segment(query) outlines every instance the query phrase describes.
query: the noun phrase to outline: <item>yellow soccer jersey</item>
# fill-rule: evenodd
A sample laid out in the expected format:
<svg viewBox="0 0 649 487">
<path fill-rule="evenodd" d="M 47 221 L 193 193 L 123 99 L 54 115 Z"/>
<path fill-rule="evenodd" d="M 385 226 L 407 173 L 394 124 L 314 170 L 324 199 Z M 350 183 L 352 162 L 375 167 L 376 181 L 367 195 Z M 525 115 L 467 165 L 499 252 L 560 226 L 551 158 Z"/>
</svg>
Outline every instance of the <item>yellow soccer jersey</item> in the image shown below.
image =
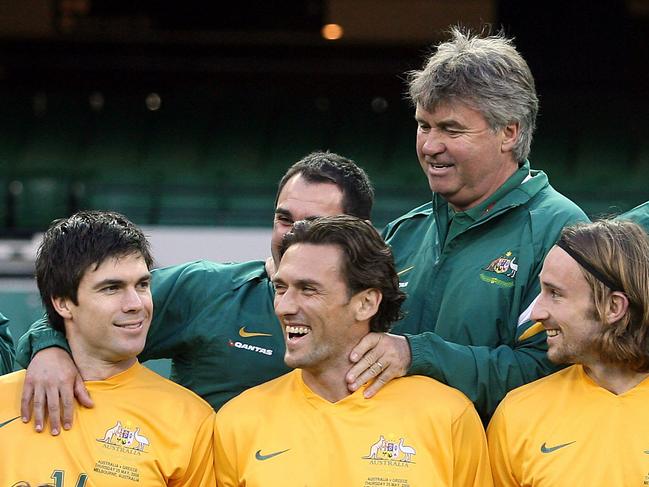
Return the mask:
<svg viewBox="0 0 649 487">
<path fill-rule="evenodd" d="M 580 364 L 568 368 L 510 392 L 499 406 L 488 428 L 489 448 L 495 486 L 522 486 L 555 487 L 559 486 L 644 487 L 649 485 L 649 420 L 647 414 L 649 402 L 649 378 L 624 394 L 616 395 L 599 386 L 588 377 Z"/>
<path fill-rule="evenodd" d="M 47 433 L 34 433 L 33 424 L 24 424 L 20 418 L 20 400 L 25 372 L 21 371 L 0 377 L 0 487 L 19 485 L 66 487 L 96 487 L 215 486 L 213 466 L 213 436 L 214 412 L 209 405 L 193 393 L 159 376 L 137 363 L 127 370 L 104 381 L 88 381 L 86 385 L 95 403 L 94 409 L 77 408 L 72 429 L 54 437 Z"/>
<path fill-rule="evenodd" d="M 331 403 L 312 392 L 303 382 L 301 370 L 295 370 L 279 378 L 246 391 L 226 404 L 217 414 L 215 424 L 215 467 L 218 486 L 347 487 L 375 487 L 474 486 L 487 487 L 492 485 L 484 429 L 471 402 L 460 392 L 431 379 L 419 376 L 397 379 L 388 384 L 372 399 L 363 398 L 362 389 L 336 403 Z"/>
</svg>

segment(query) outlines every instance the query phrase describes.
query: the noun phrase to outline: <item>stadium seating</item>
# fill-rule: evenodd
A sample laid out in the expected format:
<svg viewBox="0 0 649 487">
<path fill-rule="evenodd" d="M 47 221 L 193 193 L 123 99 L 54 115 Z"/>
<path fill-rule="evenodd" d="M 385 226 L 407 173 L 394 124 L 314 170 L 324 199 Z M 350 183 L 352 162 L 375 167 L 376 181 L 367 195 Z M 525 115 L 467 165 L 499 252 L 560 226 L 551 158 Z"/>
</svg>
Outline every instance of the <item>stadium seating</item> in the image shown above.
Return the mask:
<svg viewBox="0 0 649 487">
<path fill-rule="evenodd" d="M 379 226 L 429 198 L 429 191 L 415 155 L 415 124 L 411 107 L 398 95 L 387 93 L 360 93 L 332 87 L 304 90 L 227 85 L 198 90 L 163 91 L 154 95 L 141 90 L 97 93 L 24 91 L 0 91 L 0 195 L 3 205 L 0 215 L 0 232 L 5 235 L 43 230 L 52 218 L 64 216 L 80 208 L 114 209 L 125 213 L 138 223 L 168 225 L 267 225 L 272 217 L 271 209 L 277 182 L 288 165 L 314 150 L 334 150 L 354 159 L 367 170 L 377 189 L 375 224 Z M 597 93 L 551 94 L 541 98 L 541 110 L 531 156 L 532 166 L 547 171 L 555 187 L 570 196 L 592 214 L 624 210 L 648 199 L 645 184 L 649 175 L 649 147 L 646 124 L 641 126 L 624 118 L 623 110 L 640 113 L 644 108 L 629 106 Z"/>
</svg>

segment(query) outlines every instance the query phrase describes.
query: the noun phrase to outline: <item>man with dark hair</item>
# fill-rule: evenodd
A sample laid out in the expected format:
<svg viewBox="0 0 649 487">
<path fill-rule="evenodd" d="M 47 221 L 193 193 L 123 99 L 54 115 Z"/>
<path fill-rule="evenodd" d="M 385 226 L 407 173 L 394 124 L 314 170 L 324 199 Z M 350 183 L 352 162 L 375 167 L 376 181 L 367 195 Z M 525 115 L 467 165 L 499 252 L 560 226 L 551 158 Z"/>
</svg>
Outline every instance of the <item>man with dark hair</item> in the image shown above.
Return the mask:
<svg viewBox="0 0 649 487">
<path fill-rule="evenodd" d="M 152 303 L 150 287 L 152 261 L 147 240 L 140 230 L 122 215 L 110 212 L 82 211 L 68 218 L 55 221 L 45 233 L 36 259 L 36 277 L 43 304 L 53 327 L 64 332 L 79 373 L 103 408 L 94 409 L 76 408 L 75 418 L 79 426 L 58 439 L 35 433 L 31 427 L 19 421 L 20 396 L 25 378 L 25 370 L 0 377 L 0 394 L 5 400 L 0 403 L 0 443 L 7 446 L 0 456 L 0 485 L 11 485 L 24 481 L 36 486 L 50 479 L 63 486 L 65 476 L 78 487 L 89 486 L 163 485 L 195 487 L 215 485 L 212 443 L 214 412 L 207 403 L 189 391 L 157 375 L 138 363 L 137 356 L 144 346 L 152 315 Z"/>
<path fill-rule="evenodd" d="M 347 210 L 364 219 L 369 219 L 373 202 L 373 192 L 367 174 L 352 161 L 330 152 L 314 152 L 293 165 L 279 184 L 271 242 L 272 256 L 266 264 L 262 261 L 228 264 L 199 261 L 153 271 L 152 292 L 156 311 L 144 350 L 139 356 L 142 361 L 161 358 L 172 358 L 171 379 L 201 395 L 216 409 L 243 390 L 281 375 L 288 370 L 283 362 L 284 342 L 273 309 L 274 291 L 268 275 L 273 272 L 282 236 L 291 229 L 294 221 L 310 217 L 340 214 Z M 29 367 L 23 401 L 23 417 L 28 420 L 30 413 L 30 401 L 33 396 L 36 428 L 42 430 L 44 419 L 43 403 L 47 402 L 53 434 L 60 432 L 61 415 L 65 429 L 71 426 L 74 382 L 76 395 L 86 405 L 92 404 L 76 374 L 74 364 L 63 367 L 65 352 L 59 348 L 67 346 L 59 334 L 43 323 L 21 340 L 18 347 L 18 361 L 26 366 L 33 354 L 46 347 L 51 347 L 38 353 Z M 59 394 L 64 407 L 59 412 Z"/>
<path fill-rule="evenodd" d="M 276 291 L 274 305 L 286 342 L 285 363 L 297 370 L 244 392 L 224 406 L 216 416 L 215 431 L 217 486 L 262 485 L 303 486 L 393 485 L 410 486 L 437 485 L 492 486 L 483 428 L 471 402 L 458 391 L 426 377 L 408 377 L 391 382 L 371 401 L 364 400 L 361 391 L 351 394 L 343 377 L 351 364 L 348 357 L 353 345 L 371 330 L 384 333 L 399 316 L 403 298 L 390 250 L 370 223 L 350 216 L 335 216 L 300 222 L 284 237 L 279 266 L 273 280 Z"/>
<path fill-rule="evenodd" d="M 637 223 L 643 227 L 645 231 L 649 232 L 649 201 L 644 203 L 643 203 L 628 211 L 619 215 L 616 219 L 623 220 L 628 220 L 633 221 Z"/>
<path fill-rule="evenodd" d="M 377 379 L 365 392 L 369 397 L 386 382 L 405 373 L 427 375 L 463 391 L 474 402 L 479 413 L 486 421 L 507 391 L 556 370 L 545 358 L 545 333 L 529 321 L 529 311 L 539 291 L 537 276 L 543 260 L 564 225 L 588 219 L 574 203 L 552 189 L 544 172 L 531 170 L 528 159 L 538 106 L 533 77 L 524 59 L 504 35 L 476 36 L 453 27 L 450 40 L 439 45 L 422 70 L 410 72 L 410 93 L 418 126 L 416 144 L 418 159 L 433 193 L 432 201 L 388 224 L 383 235 L 393 250 L 403 289 L 409 296 L 405 303 L 405 319 L 395 326 L 395 331 L 408 337 L 371 333 L 352 352 L 351 359 L 357 363 L 347 376 L 352 391 L 369 379 Z"/>
<path fill-rule="evenodd" d="M 547 331 L 548 358 L 558 364 L 573 364 L 566 369 L 510 392 L 497 409 L 488 429 L 490 454 L 496 486 L 533 486 L 582 485 L 615 486 L 647 485 L 649 478 L 648 446 L 649 424 L 646 413 L 649 398 L 649 237 L 637 224 L 626 221 L 604 220 L 595 223 L 567 228 L 546 258 L 540 276 L 541 294 L 532 311 L 532 318 L 539 321 Z"/>
<path fill-rule="evenodd" d="M 13 370 L 14 352 L 12 337 L 8 325 L 8 319 L 0 313 L 0 375 L 8 373 Z"/>
</svg>

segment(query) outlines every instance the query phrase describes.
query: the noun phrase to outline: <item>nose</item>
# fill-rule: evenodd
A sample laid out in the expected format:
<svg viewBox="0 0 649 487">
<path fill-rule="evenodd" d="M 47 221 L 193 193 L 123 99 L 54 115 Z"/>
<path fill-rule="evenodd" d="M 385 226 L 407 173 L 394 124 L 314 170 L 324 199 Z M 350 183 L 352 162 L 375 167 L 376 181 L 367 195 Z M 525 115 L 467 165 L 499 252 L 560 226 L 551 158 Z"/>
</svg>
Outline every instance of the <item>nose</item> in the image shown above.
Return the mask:
<svg viewBox="0 0 649 487">
<path fill-rule="evenodd" d="M 125 289 L 122 302 L 122 310 L 125 312 L 133 312 L 140 311 L 143 307 L 143 302 L 142 297 L 135 288 L 129 288 L 131 287 Z"/>
<path fill-rule="evenodd" d="M 274 306 L 275 308 L 275 313 L 280 320 L 284 317 L 293 315 L 297 313 L 297 302 L 295 298 L 295 292 L 289 289 L 281 294 L 275 294 Z"/>
<path fill-rule="evenodd" d="M 422 153 L 427 156 L 434 156 L 444 152 L 446 148 L 441 138 L 439 133 L 434 129 L 430 129 L 427 133 L 421 135 L 423 138 L 423 143 L 421 147 Z"/>
<path fill-rule="evenodd" d="M 545 305 L 545 298 L 542 292 L 536 299 L 531 312 L 530 319 L 533 321 L 543 321 L 548 319 L 548 314 L 547 309 Z"/>
</svg>

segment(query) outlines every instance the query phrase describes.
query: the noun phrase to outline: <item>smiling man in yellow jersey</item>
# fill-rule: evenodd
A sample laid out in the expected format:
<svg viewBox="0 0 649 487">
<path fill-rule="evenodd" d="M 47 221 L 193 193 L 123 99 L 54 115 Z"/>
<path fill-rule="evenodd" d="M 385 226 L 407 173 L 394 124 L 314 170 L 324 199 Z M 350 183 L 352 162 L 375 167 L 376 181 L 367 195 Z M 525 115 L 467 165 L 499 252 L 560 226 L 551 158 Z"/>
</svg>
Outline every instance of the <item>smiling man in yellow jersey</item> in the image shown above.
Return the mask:
<svg viewBox="0 0 649 487">
<path fill-rule="evenodd" d="M 138 363 L 137 355 L 143 348 L 152 317 L 151 276 L 149 269 L 152 263 L 148 242 L 140 230 L 122 215 L 109 212 L 87 211 L 54 222 L 44 236 L 36 261 L 36 276 L 43 303 L 52 326 L 66 334 L 75 363 L 87 387 L 102 404 L 103 408 L 75 408 L 76 429 L 62 432 L 60 438 L 36 433 L 31 426 L 20 421 L 21 393 L 25 376 L 24 370 L 0 378 L 0 486 L 29 485 L 45 485 L 57 487 L 78 487 L 175 486 L 198 487 L 214 485 L 212 438 L 214 412 L 208 404 L 190 391 L 155 374 Z"/>
<path fill-rule="evenodd" d="M 217 414 L 215 430 L 215 467 L 218 486 L 257 486 L 280 485 L 284 487 L 379 486 L 417 487 L 426 485 L 487 487 L 492 484 L 484 432 L 479 418 L 471 402 L 460 392 L 429 378 L 416 376 L 391 381 L 371 400 L 364 399 L 362 389 L 350 394 L 344 376 L 350 366 L 349 351 L 370 330 L 384 333 L 399 316 L 403 299 L 390 250 L 369 222 L 348 216 L 337 216 L 299 222 L 284 238 L 278 270 L 273 277 L 275 288 L 275 310 L 283 329 L 286 342 L 285 363 L 296 370 L 247 391 L 226 404 Z"/>
<path fill-rule="evenodd" d="M 546 258 L 540 276 L 542 292 L 532 311 L 532 318 L 541 322 L 547 332 L 548 358 L 557 364 L 574 364 L 566 369 L 510 392 L 499 406 L 488 428 L 489 447 L 495 483 L 500 486 L 644 486 L 649 484 L 649 420 L 646 413 L 649 400 L 649 237 L 636 223 L 622 221 L 604 220 L 599 222 L 567 228 Z"/>
</svg>

